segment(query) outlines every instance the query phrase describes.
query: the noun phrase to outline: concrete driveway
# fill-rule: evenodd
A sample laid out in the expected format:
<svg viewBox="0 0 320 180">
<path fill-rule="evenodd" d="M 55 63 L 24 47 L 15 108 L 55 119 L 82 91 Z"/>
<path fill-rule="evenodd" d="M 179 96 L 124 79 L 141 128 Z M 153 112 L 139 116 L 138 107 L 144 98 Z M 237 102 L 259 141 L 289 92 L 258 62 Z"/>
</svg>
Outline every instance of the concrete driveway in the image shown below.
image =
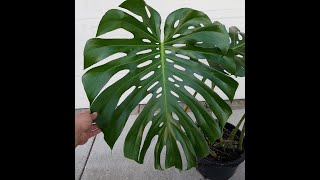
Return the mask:
<svg viewBox="0 0 320 180">
<path fill-rule="evenodd" d="M 148 150 L 143 164 L 139 164 L 132 160 L 128 159 L 123 156 L 123 143 L 129 129 L 136 118 L 137 114 L 130 115 L 130 117 L 123 131 L 111 152 L 110 148 L 107 145 L 103 138 L 103 134 L 101 133 L 94 138 L 91 138 L 85 145 L 79 146 L 75 149 L 75 180 L 104 180 L 108 179 L 113 180 L 125 180 L 130 179 L 134 180 L 165 179 L 188 180 L 199 180 L 206 179 L 194 168 L 187 171 L 183 171 L 179 172 L 179 170 L 172 168 L 162 171 L 154 169 L 153 162 L 153 153 L 155 142 L 153 142 Z M 234 176 L 229 179 L 231 180 L 245 180 L 245 161 L 238 168 Z M 236 109 L 228 122 L 235 124 L 241 117 L 246 109 Z"/>
</svg>

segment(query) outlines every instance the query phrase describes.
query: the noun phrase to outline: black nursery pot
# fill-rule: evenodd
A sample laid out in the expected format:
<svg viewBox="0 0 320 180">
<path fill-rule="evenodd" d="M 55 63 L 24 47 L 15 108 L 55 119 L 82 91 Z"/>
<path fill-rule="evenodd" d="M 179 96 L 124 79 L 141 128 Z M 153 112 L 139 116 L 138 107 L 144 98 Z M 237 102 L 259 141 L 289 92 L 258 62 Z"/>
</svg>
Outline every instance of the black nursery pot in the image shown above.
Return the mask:
<svg viewBox="0 0 320 180">
<path fill-rule="evenodd" d="M 245 153 L 243 153 L 238 159 L 231 161 L 221 163 L 214 160 L 210 158 L 208 158 L 208 156 L 201 159 L 200 160 L 196 169 L 202 174 L 205 178 L 213 180 L 227 180 L 232 176 L 233 176 L 236 170 L 240 164 L 244 161 L 245 157 Z M 232 130 L 235 126 L 229 123 L 228 122 L 225 126 L 226 129 Z M 240 135 L 242 131 L 238 130 L 237 135 L 241 136 Z"/>
</svg>

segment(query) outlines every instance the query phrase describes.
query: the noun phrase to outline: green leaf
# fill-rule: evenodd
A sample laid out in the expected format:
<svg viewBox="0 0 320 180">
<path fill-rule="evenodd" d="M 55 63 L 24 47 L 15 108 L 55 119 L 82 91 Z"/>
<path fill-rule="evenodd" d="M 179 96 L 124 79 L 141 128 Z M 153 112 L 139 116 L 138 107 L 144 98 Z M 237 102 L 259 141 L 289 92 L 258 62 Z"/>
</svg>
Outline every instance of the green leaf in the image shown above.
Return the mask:
<svg viewBox="0 0 320 180">
<path fill-rule="evenodd" d="M 159 13 L 149 6 L 142 0 L 127 0 L 119 6 L 143 18 L 143 23 L 124 11 L 113 9 L 106 12 L 100 22 L 97 32 L 97 37 L 87 41 L 84 51 L 84 66 L 86 71 L 82 78 L 85 91 L 90 102 L 91 111 L 98 112 L 97 123 L 104 134 L 105 141 L 112 148 L 120 135 L 133 109 L 145 98 L 150 94 L 151 98 L 139 115 L 130 129 L 124 143 L 124 153 L 125 157 L 132 159 L 139 163 L 143 163 L 145 155 L 152 141 L 156 138 L 156 144 L 154 152 L 155 162 L 155 168 L 160 169 L 174 167 L 182 170 L 182 156 L 186 157 L 188 169 L 196 166 L 198 159 L 208 155 L 209 149 L 205 137 L 213 142 L 222 136 L 222 126 L 233 112 L 228 104 L 214 91 L 193 74 L 197 74 L 210 80 L 225 93 L 231 101 L 239 84 L 227 75 L 202 63 L 197 59 L 207 59 L 232 72 L 236 72 L 236 65 L 232 59 L 223 58 L 228 51 L 229 45 L 229 36 L 224 26 L 217 22 L 212 23 L 208 16 L 201 12 L 187 8 L 180 9 L 170 14 L 165 21 L 164 36 L 164 42 L 160 40 L 160 27 L 161 19 Z M 134 35 L 134 39 L 105 39 L 98 36 L 122 27 Z M 190 93 L 186 88 L 191 88 L 203 96 L 216 118 L 194 97 Z M 130 71 L 120 79 L 109 86 L 104 88 L 113 76 L 124 69 Z M 115 54 L 121 52 L 127 55 L 119 58 L 114 58 L 110 61 L 101 65 L 95 64 Z M 188 114 L 184 111 L 180 103 L 187 105 L 194 115 L 198 128 Z M 166 147 L 165 167 L 160 165 L 160 153 Z M 132 90 L 130 94 L 124 98 L 123 102 L 119 103 L 121 97 L 128 89 Z M 144 141 L 142 139 L 146 126 L 151 123 L 150 129 L 146 133 Z M 178 47 L 174 44 L 185 44 L 185 47 Z M 149 18 L 146 8 L 151 13 Z M 179 19 L 178 26 L 174 26 Z M 179 38 L 174 36 L 180 34 Z M 181 145 L 182 149 L 177 145 Z"/>
<path fill-rule="evenodd" d="M 209 59 L 208 62 L 210 66 L 211 67 L 223 73 L 228 74 L 234 75 L 237 77 L 244 77 L 245 75 L 245 33 L 241 32 L 237 27 L 233 26 L 229 28 L 230 45 L 226 53 L 222 56 L 216 57 L 208 57 L 211 58 L 216 58 L 216 61 L 220 61 L 229 62 L 229 63 L 234 65 L 231 70 L 226 67 L 224 67 L 217 63 Z M 204 47 L 210 47 L 210 45 L 204 44 L 201 45 Z M 241 41 L 240 39 L 239 37 L 241 37 Z"/>
<path fill-rule="evenodd" d="M 244 77 L 245 75 L 245 33 L 241 32 L 237 27 L 233 26 L 229 28 L 229 35 L 231 39 L 230 49 L 234 54 L 234 60 L 236 64 L 236 73 L 234 74 L 235 76 Z M 241 37 L 241 41 L 240 39 L 239 37 Z"/>
<path fill-rule="evenodd" d="M 237 132 L 238 132 L 238 130 L 245 118 L 245 114 L 243 114 L 243 115 L 235 127 L 232 131 L 228 139 L 230 140 L 234 140 L 235 137 Z"/>
</svg>

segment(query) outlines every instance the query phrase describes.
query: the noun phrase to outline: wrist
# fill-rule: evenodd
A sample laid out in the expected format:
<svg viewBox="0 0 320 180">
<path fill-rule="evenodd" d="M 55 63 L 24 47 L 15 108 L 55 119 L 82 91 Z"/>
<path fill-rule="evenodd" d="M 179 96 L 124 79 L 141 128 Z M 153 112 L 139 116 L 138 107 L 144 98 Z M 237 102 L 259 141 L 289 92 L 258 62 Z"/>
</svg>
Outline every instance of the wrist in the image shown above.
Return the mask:
<svg viewBox="0 0 320 180">
<path fill-rule="evenodd" d="M 75 125 L 75 146 L 76 148 L 79 144 L 78 140 L 79 142 L 79 134 L 78 136 L 79 132 L 79 129 L 77 125 Z"/>
<path fill-rule="evenodd" d="M 76 134 L 75 139 L 75 147 L 79 146 L 78 145 L 78 139 Z"/>
</svg>

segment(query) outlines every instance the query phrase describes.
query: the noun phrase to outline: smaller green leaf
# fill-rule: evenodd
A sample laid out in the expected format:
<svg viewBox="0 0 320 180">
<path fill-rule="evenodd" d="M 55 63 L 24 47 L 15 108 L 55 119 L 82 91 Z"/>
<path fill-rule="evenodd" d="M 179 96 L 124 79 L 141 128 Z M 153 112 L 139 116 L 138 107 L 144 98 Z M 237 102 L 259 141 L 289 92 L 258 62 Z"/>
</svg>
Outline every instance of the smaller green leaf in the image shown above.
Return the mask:
<svg viewBox="0 0 320 180">
<path fill-rule="evenodd" d="M 234 73 L 230 72 L 230 73 L 236 75 L 234 76 L 244 77 L 245 75 L 245 33 L 241 32 L 237 27 L 233 26 L 229 28 L 229 35 L 231 39 L 230 48 L 233 52 L 232 53 L 234 54 L 234 58 L 233 58 L 236 64 L 236 72 Z M 242 39 L 239 38 L 241 37 Z"/>
</svg>

